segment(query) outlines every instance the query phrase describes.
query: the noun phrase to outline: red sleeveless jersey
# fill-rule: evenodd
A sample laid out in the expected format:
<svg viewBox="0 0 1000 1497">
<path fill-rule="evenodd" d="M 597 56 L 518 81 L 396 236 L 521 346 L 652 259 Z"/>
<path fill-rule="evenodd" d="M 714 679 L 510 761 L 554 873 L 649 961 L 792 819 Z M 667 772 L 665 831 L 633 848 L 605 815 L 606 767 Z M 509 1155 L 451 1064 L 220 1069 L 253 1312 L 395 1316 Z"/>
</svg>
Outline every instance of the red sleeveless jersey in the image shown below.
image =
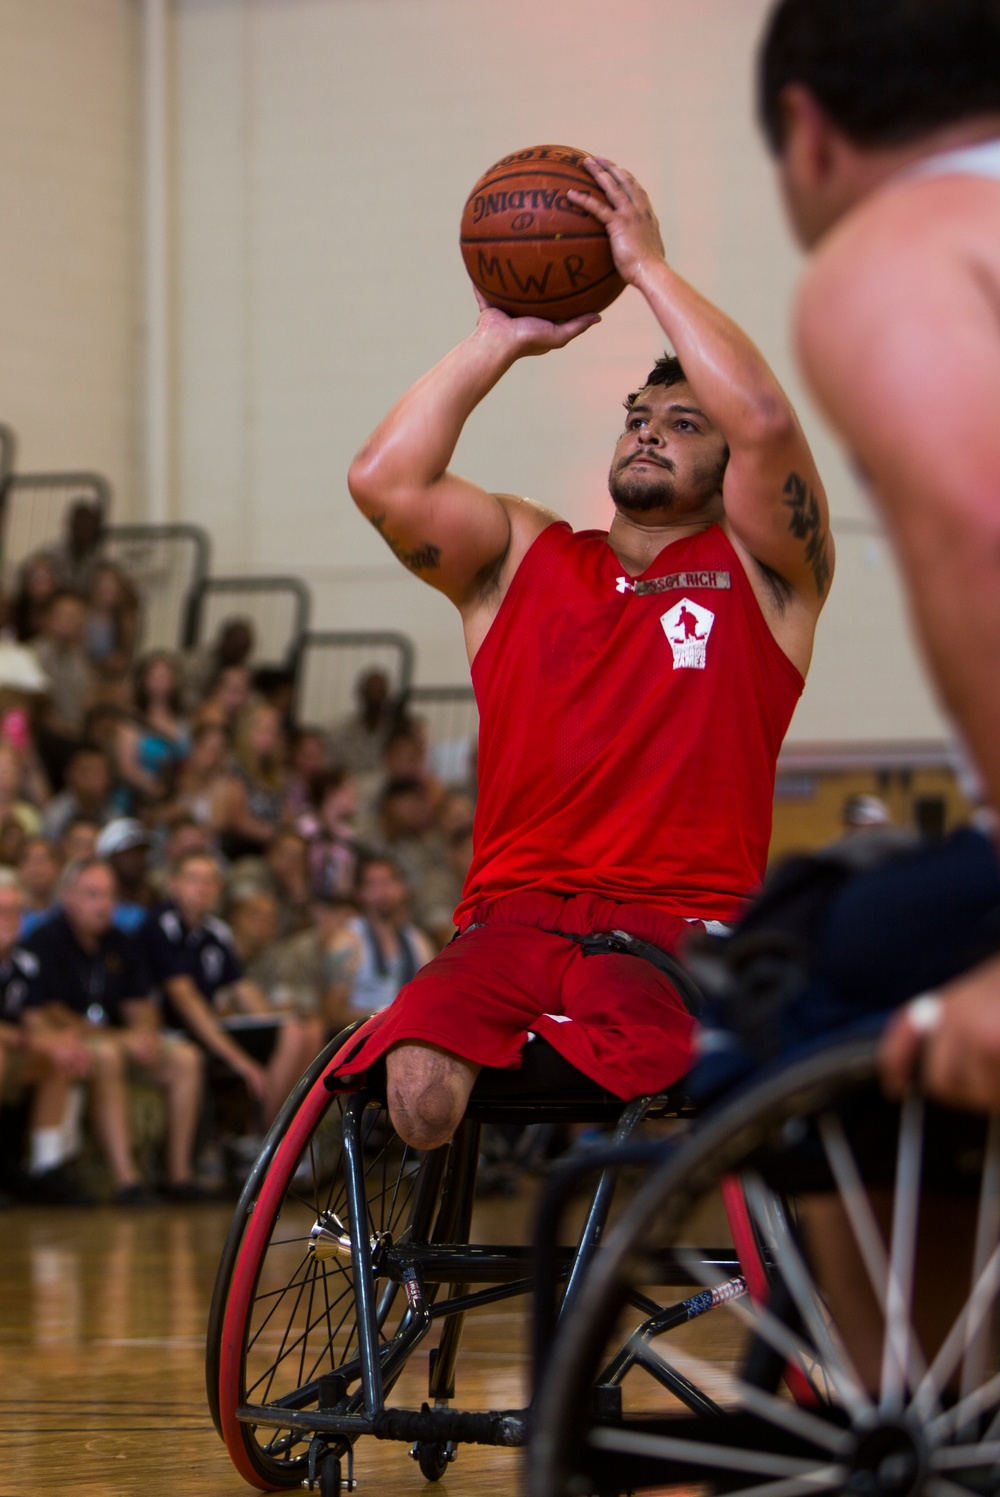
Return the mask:
<svg viewBox="0 0 1000 1497">
<path fill-rule="evenodd" d="M 472 676 L 480 713 L 479 780 L 473 859 L 455 921 L 464 928 L 484 901 L 529 889 L 568 895 L 586 893 L 657 907 L 682 917 L 730 918 L 763 877 L 769 845 L 776 758 L 804 679 L 772 637 L 736 551 L 719 525 L 669 544 L 639 578 L 627 578 L 603 531 L 574 532 L 561 521 L 544 530 L 527 552 L 473 664 Z"/>
</svg>

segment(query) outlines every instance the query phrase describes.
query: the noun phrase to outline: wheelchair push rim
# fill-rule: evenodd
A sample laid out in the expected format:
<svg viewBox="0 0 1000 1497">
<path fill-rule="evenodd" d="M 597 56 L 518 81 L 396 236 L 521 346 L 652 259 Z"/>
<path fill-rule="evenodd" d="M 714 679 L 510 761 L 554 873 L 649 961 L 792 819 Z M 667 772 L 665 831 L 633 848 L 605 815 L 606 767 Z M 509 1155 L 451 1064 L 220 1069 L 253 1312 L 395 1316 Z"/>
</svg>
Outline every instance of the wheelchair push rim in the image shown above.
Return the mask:
<svg viewBox="0 0 1000 1497">
<path fill-rule="evenodd" d="M 1000 1372 L 988 1332 L 1000 1287 L 1000 1120 L 961 1118 L 912 1098 L 893 1110 L 896 1135 L 875 1141 L 865 1119 L 886 1117 L 890 1106 L 876 1095 L 876 1041 L 842 1043 L 763 1080 L 701 1121 L 688 1142 L 650 1177 L 606 1239 L 571 1315 L 561 1324 L 537 1399 L 528 1473 L 529 1497 L 578 1497 L 684 1486 L 757 1497 L 796 1497 L 842 1491 L 879 1497 L 955 1497 L 1000 1487 Z M 644 1276 L 660 1248 L 689 1241 L 689 1226 L 724 1176 L 738 1174 L 771 1262 L 772 1298 L 766 1308 L 743 1297 L 712 1313 L 731 1316 L 743 1349 L 736 1360 L 715 1341 L 708 1357 L 691 1354 L 690 1343 L 633 1331 L 627 1343 L 639 1374 L 628 1408 L 601 1385 L 608 1372 L 607 1347 L 621 1339 L 621 1318 L 639 1302 Z M 825 1195 L 839 1205 L 877 1313 L 879 1360 L 863 1374 L 815 1280 L 795 1204 Z M 969 1231 L 968 1277 L 956 1299 L 957 1313 L 927 1355 L 912 1322 L 913 1287 L 921 1267 L 921 1186 L 963 1196 Z M 719 1402 L 714 1416 L 681 1410 L 670 1397 L 667 1373 L 687 1376 Z M 881 1226 L 873 1203 L 888 1179 L 892 1189 Z M 812 1395 L 787 1394 L 791 1366 Z"/>
<path fill-rule="evenodd" d="M 291 1410 L 316 1409 L 330 1387 L 319 1380 L 332 1373 L 341 1379 L 333 1394 L 340 1412 L 362 1412 L 364 1402 L 358 1353 L 357 1312 L 341 1140 L 343 1116 L 352 1098 L 331 1093 L 324 1082 L 324 1063 L 334 1051 L 329 1046 L 282 1111 L 241 1199 L 219 1275 L 210 1325 L 208 1379 L 218 1413 L 218 1427 L 236 1469 L 249 1483 L 275 1490 L 301 1485 L 309 1476 L 310 1435 L 297 1428 L 260 1427 L 238 1416 L 242 1404 L 283 1403 Z M 373 1108 L 362 1113 L 368 1222 L 365 1230 L 372 1243 L 412 1231 L 419 1158 L 397 1140 L 380 1112 Z M 399 1305 L 398 1285 L 381 1283 L 377 1314 L 385 1337 L 405 1313 L 405 1295 Z M 322 1449 L 337 1459 L 349 1449 L 350 1437 L 325 1441 Z"/>
</svg>

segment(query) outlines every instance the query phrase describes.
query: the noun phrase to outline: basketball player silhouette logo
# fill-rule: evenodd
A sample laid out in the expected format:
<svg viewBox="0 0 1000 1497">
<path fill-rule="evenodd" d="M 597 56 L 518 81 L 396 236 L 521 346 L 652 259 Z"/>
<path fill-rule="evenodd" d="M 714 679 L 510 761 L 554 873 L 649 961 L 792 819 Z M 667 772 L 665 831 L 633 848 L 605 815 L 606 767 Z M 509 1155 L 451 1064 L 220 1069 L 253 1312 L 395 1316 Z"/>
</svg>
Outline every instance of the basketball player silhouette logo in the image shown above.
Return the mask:
<svg viewBox="0 0 1000 1497">
<path fill-rule="evenodd" d="M 706 669 L 707 644 L 715 619 L 713 612 L 685 597 L 661 617 L 660 621 L 671 647 L 674 669 Z"/>
</svg>

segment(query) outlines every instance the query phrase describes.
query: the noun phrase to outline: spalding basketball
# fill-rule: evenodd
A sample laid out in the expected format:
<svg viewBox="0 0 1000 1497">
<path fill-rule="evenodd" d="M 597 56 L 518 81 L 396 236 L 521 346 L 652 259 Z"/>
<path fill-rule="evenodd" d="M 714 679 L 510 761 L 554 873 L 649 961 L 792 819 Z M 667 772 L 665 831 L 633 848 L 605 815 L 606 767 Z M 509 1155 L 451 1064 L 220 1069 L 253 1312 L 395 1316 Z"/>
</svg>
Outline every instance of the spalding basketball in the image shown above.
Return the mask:
<svg viewBox="0 0 1000 1497">
<path fill-rule="evenodd" d="M 606 308 L 621 292 L 625 284 L 615 268 L 605 225 L 566 197 L 569 188 L 581 188 L 600 196 L 600 189 L 582 163 L 589 153 L 564 146 L 544 145 L 511 153 L 493 165 L 475 184 L 462 214 L 460 245 L 469 276 L 488 302 L 513 316 L 534 315 L 557 323 Z"/>
</svg>

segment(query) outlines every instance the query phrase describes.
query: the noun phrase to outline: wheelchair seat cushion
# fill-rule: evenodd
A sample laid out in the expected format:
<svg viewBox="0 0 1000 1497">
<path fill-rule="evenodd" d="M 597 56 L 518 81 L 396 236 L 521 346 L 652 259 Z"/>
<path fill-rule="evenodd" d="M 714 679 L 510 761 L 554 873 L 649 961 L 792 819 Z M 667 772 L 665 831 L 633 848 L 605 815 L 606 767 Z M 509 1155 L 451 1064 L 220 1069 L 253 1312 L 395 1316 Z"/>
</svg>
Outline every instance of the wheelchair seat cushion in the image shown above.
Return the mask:
<svg viewBox="0 0 1000 1497">
<path fill-rule="evenodd" d="M 330 1072 L 350 1072 L 353 1083 L 393 1045 L 409 1040 L 432 1044 L 482 1067 L 519 1069 L 530 1033 L 544 1040 L 576 1070 L 621 1101 L 663 1091 L 684 1075 L 689 1068 L 694 1021 L 667 975 L 649 961 L 621 950 L 589 954 L 574 936 L 621 930 L 675 953 L 692 928 L 688 921 L 645 907 L 620 904 L 590 895 L 564 897 L 537 893 L 524 893 L 480 907 L 472 924 L 409 982 L 389 1008 L 367 1021 L 335 1058 Z"/>
</svg>

